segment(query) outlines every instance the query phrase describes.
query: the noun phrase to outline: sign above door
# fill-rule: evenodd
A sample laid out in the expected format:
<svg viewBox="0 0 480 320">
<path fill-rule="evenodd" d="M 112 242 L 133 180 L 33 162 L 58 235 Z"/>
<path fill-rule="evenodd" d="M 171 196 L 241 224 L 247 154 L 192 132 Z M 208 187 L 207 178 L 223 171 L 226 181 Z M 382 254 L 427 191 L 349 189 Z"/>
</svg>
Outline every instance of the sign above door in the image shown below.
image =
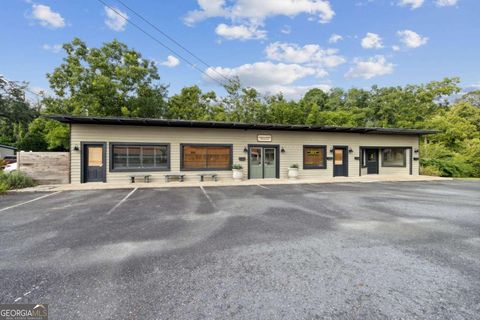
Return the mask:
<svg viewBox="0 0 480 320">
<path fill-rule="evenodd" d="M 272 137 L 271 135 L 263 134 L 258 134 L 257 137 L 257 141 L 260 142 L 272 142 Z"/>
</svg>

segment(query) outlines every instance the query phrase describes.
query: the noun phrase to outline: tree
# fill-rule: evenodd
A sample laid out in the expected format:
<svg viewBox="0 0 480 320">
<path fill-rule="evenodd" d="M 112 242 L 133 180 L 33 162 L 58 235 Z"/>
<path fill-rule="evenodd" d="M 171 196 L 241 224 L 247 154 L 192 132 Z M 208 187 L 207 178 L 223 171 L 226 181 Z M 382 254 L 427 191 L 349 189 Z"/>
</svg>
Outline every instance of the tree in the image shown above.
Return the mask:
<svg viewBox="0 0 480 320">
<path fill-rule="evenodd" d="M 51 88 L 57 97 L 45 99 L 46 113 L 53 113 L 77 115 L 104 116 L 153 117 L 161 117 L 165 115 L 166 109 L 166 87 L 158 82 L 160 78 L 155 63 L 143 58 L 140 53 L 115 40 L 105 44 L 99 48 L 90 48 L 81 39 L 76 38 L 71 42 L 63 45 L 66 55 L 64 62 L 51 73 L 47 75 Z"/>
<path fill-rule="evenodd" d="M 27 83 L 19 84 L 11 82 L 0 76 L 0 135 L 2 143 L 14 144 L 26 134 L 29 122 L 38 116 L 38 110 L 25 98 L 25 90 Z"/>
</svg>

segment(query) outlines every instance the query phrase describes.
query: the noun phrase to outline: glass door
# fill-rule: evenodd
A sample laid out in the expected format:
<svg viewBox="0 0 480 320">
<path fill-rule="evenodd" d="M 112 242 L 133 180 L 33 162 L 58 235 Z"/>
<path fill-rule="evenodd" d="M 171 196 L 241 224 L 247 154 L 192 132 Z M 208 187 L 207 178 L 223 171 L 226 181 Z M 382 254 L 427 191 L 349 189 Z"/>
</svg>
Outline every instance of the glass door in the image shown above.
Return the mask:
<svg viewBox="0 0 480 320">
<path fill-rule="evenodd" d="M 264 178 L 276 178 L 276 149 L 274 148 L 263 148 L 264 154 Z"/>
<path fill-rule="evenodd" d="M 250 150 L 249 154 L 250 158 L 249 169 L 250 178 L 253 179 L 259 179 L 263 178 L 263 148 L 257 147 L 251 147 Z"/>
<path fill-rule="evenodd" d="M 277 147 L 257 146 L 259 147 L 249 147 L 249 179 L 277 178 Z"/>
</svg>

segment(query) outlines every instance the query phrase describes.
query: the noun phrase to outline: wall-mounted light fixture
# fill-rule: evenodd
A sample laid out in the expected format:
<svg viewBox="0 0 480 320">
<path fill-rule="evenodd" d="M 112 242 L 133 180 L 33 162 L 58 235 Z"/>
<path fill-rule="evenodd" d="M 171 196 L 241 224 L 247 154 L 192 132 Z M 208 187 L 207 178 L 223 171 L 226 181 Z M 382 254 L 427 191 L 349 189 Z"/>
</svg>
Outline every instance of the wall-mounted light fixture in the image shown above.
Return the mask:
<svg viewBox="0 0 480 320">
<path fill-rule="evenodd" d="M 350 152 L 348 153 L 353 153 L 353 149 L 351 148 L 350 147 L 348 151 Z"/>
<path fill-rule="evenodd" d="M 329 151 L 331 152 L 329 153 L 334 153 L 332 152 L 334 151 L 332 147 Z"/>
<path fill-rule="evenodd" d="M 419 149 L 415 149 L 414 152 L 417 153 L 419 152 Z"/>
<path fill-rule="evenodd" d="M 78 145 L 75 145 L 73 149 L 75 151 L 79 151 L 79 149 Z"/>
<path fill-rule="evenodd" d="M 247 147 L 244 147 L 243 151 L 244 153 L 248 153 L 248 151 Z"/>
<path fill-rule="evenodd" d="M 281 149 L 281 153 L 285 153 L 285 149 L 282 147 Z"/>
</svg>

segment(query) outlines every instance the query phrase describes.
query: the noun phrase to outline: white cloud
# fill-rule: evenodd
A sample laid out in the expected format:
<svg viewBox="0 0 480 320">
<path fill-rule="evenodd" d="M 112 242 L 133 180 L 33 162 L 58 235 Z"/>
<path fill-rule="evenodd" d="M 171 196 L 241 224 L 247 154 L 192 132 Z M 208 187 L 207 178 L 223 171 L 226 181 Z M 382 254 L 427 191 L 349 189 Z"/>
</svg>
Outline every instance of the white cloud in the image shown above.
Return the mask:
<svg viewBox="0 0 480 320">
<path fill-rule="evenodd" d="M 451 6 L 453 6 L 457 4 L 458 2 L 458 0 L 436 0 L 436 5 L 440 7 Z"/>
<path fill-rule="evenodd" d="M 400 41 L 406 46 L 410 48 L 416 48 L 421 46 L 427 43 L 428 39 L 427 37 L 423 37 L 416 33 L 416 32 L 409 30 L 401 30 L 403 31 L 398 31 L 397 34 L 400 38 Z"/>
<path fill-rule="evenodd" d="M 413 9 L 416 9 L 422 6 L 424 2 L 424 0 L 401 0 L 397 3 L 401 6 L 410 6 L 412 10 Z"/>
<path fill-rule="evenodd" d="M 331 68 L 335 67 L 346 62 L 346 61 L 342 56 L 338 55 L 338 49 L 324 49 L 315 44 L 308 44 L 302 47 L 292 43 L 286 43 L 276 42 L 267 46 L 265 51 L 268 58 L 272 60 L 280 61 L 288 63 L 305 64 L 312 66 Z"/>
<path fill-rule="evenodd" d="M 32 18 L 38 20 L 41 25 L 47 27 L 53 28 L 53 29 L 66 27 L 65 21 L 63 17 L 59 13 L 52 11 L 50 7 L 46 5 L 38 4 L 32 4 Z"/>
<path fill-rule="evenodd" d="M 332 34 L 329 39 L 328 42 L 331 43 L 336 43 L 342 40 L 343 40 L 343 36 L 336 34 Z"/>
<path fill-rule="evenodd" d="M 42 49 L 55 53 L 59 53 L 62 49 L 62 45 L 60 44 L 55 44 L 51 45 L 47 44 L 43 44 L 42 47 Z"/>
<path fill-rule="evenodd" d="M 284 25 L 280 31 L 282 32 L 280 33 L 286 34 L 290 34 L 291 32 L 291 26 L 289 25 Z"/>
<path fill-rule="evenodd" d="M 254 87 L 256 88 L 277 85 L 289 85 L 298 80 L 310 76 L 316 76 L 318 72 L 316 68 L 304 66 L 297 64 L 274 63 L 269 61 L 264 62 L 258 62 L 251 64 L 245 64 L 234 68 L 212 67 L 207 69 L 206 73 L 213 78 L 218 78 L 219 73 L 228 78 L 238 76 L 242 84 L 248 87 Z M 212 80 L 205 76 L 203 77 L 208 81 Z"/>
<path fill-rule="evenodd" d="M 314 85 L 299 86 L 293 85 L 288 86 L 278 85 L 273 85 L 264 87 L 256 88 L 260 92 L 267 95 L 273 95 L 281 93 L 288 99 L 293 99 L 297 100 L 303 97 L 306 92 L 312 89 L 316 88 L 320 89 L 325 92 L 329 91 L 332 87 L 328 84 L 318 84 Z"/>
<path fill-rule="evenodd" d="M 393 51 L 400 51 L 400 46 L 396 45 L 393 45 L 392 48 Z"/>
<path fill-rule="evenodd" d="M 109 28 L 115 31 L 124 31 L 127 23 L 127 20 L 122 17 L 124 17 L 128 19 L 128 17 L 127 13 L 121 11 L 117 8 L 113 8 L 115 9 L 115 11 L 108 7 L 104 7 L 105 12 L 106 16 L 105 23 Z M 116 13 L 118 12 L 119 14 Z"/>
<path fill-rule="evenodd" d="M 209 18 L 218 17 L 222 17 L 237 23 L 247 23 L 255 25 L 262 24 L 266 18 L 281 15 L 292 17 L 303 13 L 307 14 L 322 23 L 330 22 L 335 14 L 328 0 L 264 0 L 260 1 L 256 0 L 232 0 L 227 2 L 226 0 L 197 0 L 200 9 L 189 11 L 184 18 L 184 22 L 188 25 L 192 25 L 198 22 Z"/>
<path fill-rule="evenodd" d="M 350 68 L 348 72 L 345 74 L 346 78 L 359 78 L 370 79 L 374 77 L 379 76 L 390 74 L 394 71 L 394 66 L 392 63 L 388 63 L 383 55 L 378 55 L 365 60 L 358 58 L 354 59 L 354 66 Z"/>
<path fill-rule="evenodd" d="M 222 23 L 217 26 L 215 30 L 216 34 L 230 40 L 235 39 L 243 40 L 258 39 L 264 39 L 266 36 L 266 30 L 259 30 L 257 26 L 237 25 L 228 26 L 228 25 Z"/>
<path fill-rule="evenodd" d="M 170 55 L 169 54 L 166 61 L 160 62 L 160 65 L 165 66 L 171 68 L 178 66 L 180 64 L 180 60 L 174 56 Z"/>
<path fill-rule="evenodd" d="M 383 45 L 381 37 L 377 34 L 368 32 L 365 37 L 361 40 L 361 46 L 366 49 L 370 49 L 374 48 L 376 49 L 383 48 Z"/>
</svg>

